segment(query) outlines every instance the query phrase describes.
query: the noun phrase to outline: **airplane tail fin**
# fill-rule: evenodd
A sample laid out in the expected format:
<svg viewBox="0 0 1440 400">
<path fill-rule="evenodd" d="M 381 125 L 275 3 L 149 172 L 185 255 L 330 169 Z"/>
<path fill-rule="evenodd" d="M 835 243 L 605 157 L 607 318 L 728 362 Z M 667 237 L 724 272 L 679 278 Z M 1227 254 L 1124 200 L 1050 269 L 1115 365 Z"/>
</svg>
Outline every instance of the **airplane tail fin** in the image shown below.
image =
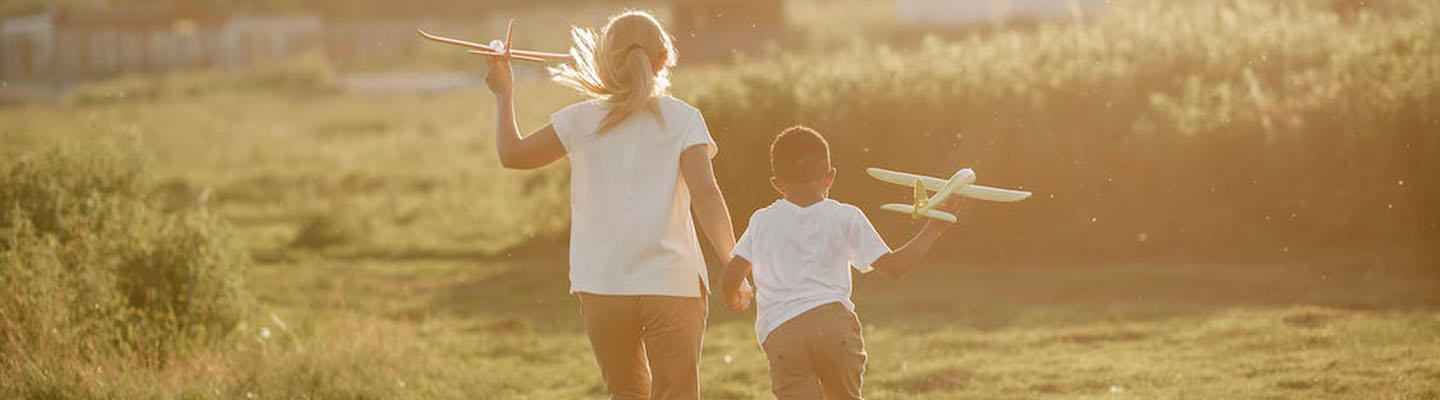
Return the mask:
<svg viewBox="0 0 1440 400">
<path fill-rule="evenodd" d="M 511 42 L 514 25 L 514 19 L 510 19 L 507 28 L 504 45 L 505 49 L 500 49 L 501 52 L 507 52 L 512 46 Z"/>
<path fill-rule="evenodd" d="M 914 206 L 914 209 L 918 210 L 924 207 L 928 194 L 921 179 L 916 179 L 913 184 L 914 194 L 913 202 Z M 916 213 L 912 217 L 918 218 L 920 214 Z"/>
</svg>

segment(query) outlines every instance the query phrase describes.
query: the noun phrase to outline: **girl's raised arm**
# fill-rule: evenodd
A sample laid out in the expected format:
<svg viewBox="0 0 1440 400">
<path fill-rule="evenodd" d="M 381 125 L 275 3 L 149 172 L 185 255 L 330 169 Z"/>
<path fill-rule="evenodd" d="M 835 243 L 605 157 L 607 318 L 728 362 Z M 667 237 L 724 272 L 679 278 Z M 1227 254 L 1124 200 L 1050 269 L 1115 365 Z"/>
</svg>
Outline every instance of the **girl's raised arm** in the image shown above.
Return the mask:
<svg viewBox="0 0 1440 400">
<path fill-rule="evenodd" d="M 495 144 L 502 167 L 514 169 L 532 169 L 542 167 L 559 159 L 565 155 L 565 149 L 556 134 L 553 125 L 548 123 L 541 128 L 525 136 L 520 136 L 515 117 L 513 97 L 513 77 L 509 60 L 502 57 L 490 57 L 489 69 L 486 75 L 486 84 L 496 99 L 496 115 Z"/>
</svg>

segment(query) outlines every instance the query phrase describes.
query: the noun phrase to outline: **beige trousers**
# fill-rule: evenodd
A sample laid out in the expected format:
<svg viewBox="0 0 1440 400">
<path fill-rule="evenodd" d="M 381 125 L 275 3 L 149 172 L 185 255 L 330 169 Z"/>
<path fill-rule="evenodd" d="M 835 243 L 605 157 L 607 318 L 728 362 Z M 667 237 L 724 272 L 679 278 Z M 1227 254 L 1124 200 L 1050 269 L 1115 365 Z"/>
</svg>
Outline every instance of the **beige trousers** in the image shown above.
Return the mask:
<svg viewBox="0 0 1440 400">
<path fill-rule="evenodd" d="M 698 371 L 702 338 L 708 309 L 705 297 L 696 298 L 664 296 L 617 296 L 580 293 L 579 298 L 588 337 L 611 399 L 622 400 L 641 399 L 699 399 Z"/>
<path fill-rule="evenodd" d="M 779 400 L 804 399 L 862 399 L 861 390 L 866 358 L 860 323 L 854 313 L 839 303 L 830 303 L 812 309 L 782 324 L 770 333 L 762 345 L 768 360 L 773 393 Z"/>
</svg>

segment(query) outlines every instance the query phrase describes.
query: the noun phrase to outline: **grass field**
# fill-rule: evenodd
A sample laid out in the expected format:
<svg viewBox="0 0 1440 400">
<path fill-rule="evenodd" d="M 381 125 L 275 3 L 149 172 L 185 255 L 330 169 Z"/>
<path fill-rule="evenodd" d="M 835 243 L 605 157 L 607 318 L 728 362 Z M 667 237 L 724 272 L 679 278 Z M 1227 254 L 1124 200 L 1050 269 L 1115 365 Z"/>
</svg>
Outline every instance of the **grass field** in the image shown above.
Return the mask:
<svg viewBox="0 0 1440 400">
<path fill-rule="evenodd" d="M 923 266 L 924 270 L 897 282 L 873 275 L 858 279 L 856 297 L 870 354 L 866 390 L 871 399 L 936 398 L 1435 398 L 1440 390 L 1440 281 L 1432 269 L 1413 269 L 1366 259 L 1298 265 Z M 390 396 L 410 398 L 599 398 L 601 385 L 584 337 L 576 302 L 566 295 L 564 258 L 542 256 L 512 261 L 324 261 L 268 264 L 258 267 L 249 285 L 269 310 L 286 319 L 325 319 L 340 314 L 371 328 L 355 333 L 335 333 L 335 342 L 375 335 L 392 360 L 368 367 L 386 370 L 378 385 Z M 701 366 L 704 398 L 747 399 L 768 397 L 768 380 L 763 356 L 753 338 L 751 313 L 739 314 L 713 309 Z M 292 398 L 294 388 L 261 388 L 259 394 Z"/>
<path fill-rule="evenodd" d="M 831 19 L 851 20 L 884 38 L 910 40 L 874 7 L 832 11 L 813 1 L 789 4 L 805 44 L 837 53 L 773 54 L 729 65 L 684 66 L 677 73 L 677 95 L 700 105 L 722 149 L 716 166 L 738 222 L 770 198 L 763 149 L 777 128 L 800 122 L 817 126 L 831 138 L 841 171 L 836 197 L 865 207 L 893 198 L 859 175 L 858 165 L 883 162 L 933 173 L 961 162 L 984 167 L 986 179 L 1026 186 L 1045 195 L 1010 207 L 974 206 L 918 271 L 902 280 L 860 276 L 855 297 L 869 349 L 866 395 L 872 399 L 1039 398 L 1440 398 L 1440 255 L 1435 249 L 1440 141 L 1435 99 L 1440 98 L 1439 7 L 1416 0 L 1385 1 L 1358 15 L 1336 14 L 1321 1 L 1215 1 L 1164 7 L 1139 1 L 1089 25 L 1047 27 L 878 46 L 888 58 L 873 58 L 851 29 L 832 29 Z M 367 95 L 337 91 L 325 65 L 302 65 L 293 70 L 123 78 L 90 86 L 67 102 L 0 106 L 0 398 L 600 399 L 602 385 L 566 282 L 568 167 L 564 162 L 536 171 L 502 171 L 491 146 L 491 100 L 477 89 L 440 93 Z M 767 368 L 752 331 L 753 312 L 711 311 L 701 367 L 704 399 L 768 398 Z M 238 294 L 215 301 L 214 321 L 165 325 L 180 314 L 149 301 L 152 288 L 191 302 L 187 286 L 133 287 L 132 268 L 153 265 L 167 281 L 241 282 Z M 577 95 L 533 78 L 517 87 L 520 126 L 535 127 Z M 871 212 L 892 245 L 912 231 L 902 218 Z M 111 193 L 109 181 L 139 166 L 139 182 Z M 47 165 L 46 150 L 59 147 L 75 156 Z M 121 264 L 108 262 L 112 249 L 132 250 Z M 223 327 L 223 332 L 193 333 L 193 326 Z M 935 142 L 919 147 L 894 135 Z M 54 319 L 30 310 L 61 310 Z M 92 162 L 112 155 L 125 163 Z"/>
</svg>

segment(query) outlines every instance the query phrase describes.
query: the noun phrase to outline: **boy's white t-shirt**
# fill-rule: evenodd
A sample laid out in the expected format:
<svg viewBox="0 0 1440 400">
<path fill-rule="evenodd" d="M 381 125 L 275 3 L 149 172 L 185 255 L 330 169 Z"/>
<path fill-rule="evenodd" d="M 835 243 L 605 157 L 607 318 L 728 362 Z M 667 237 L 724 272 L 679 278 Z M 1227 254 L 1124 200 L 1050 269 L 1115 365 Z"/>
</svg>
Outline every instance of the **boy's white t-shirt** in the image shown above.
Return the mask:
<svg viewBox="0 0 1440 400">
<path fill-rule="evenodd" d="M 571 291 L 608 295 L 657 295 L 699 297 L 702 285 L 708 292 L 708 277 L 690 210 L 690 193 L 679 172 L 681 151 L 696 145 L 708 146 L 708 155 L 714 158 L 717 148 L 707 129 L 699 110 L 673 97 L 665 96 L 656 99 L 662 119 L 647 111 L 637 111 L 620 124 L 603 133 L 596 133 L 609 107 L 600 99 L 576 103 L 551 115 L 551 122 L 560 141 L 568 153 L 571 165 L 571 206 L 570 275 Z"/>
<path fill-rule="evenodd" d="M 755 327 L 758 340 L 763 344 L 770 332 L 785 322 L 811 309 L 837 301 L 853 311 L 854 305 L 850 299 L 852 288 L 851 266 L 863 273 L 871 271 L 871 263 L 891 250 L 858 207 L 827 199 L 803 208 L 783 198 L 754 213 L 733 254 L 750 262 L 756 290 L 757 319 Z"/>
</svg>

